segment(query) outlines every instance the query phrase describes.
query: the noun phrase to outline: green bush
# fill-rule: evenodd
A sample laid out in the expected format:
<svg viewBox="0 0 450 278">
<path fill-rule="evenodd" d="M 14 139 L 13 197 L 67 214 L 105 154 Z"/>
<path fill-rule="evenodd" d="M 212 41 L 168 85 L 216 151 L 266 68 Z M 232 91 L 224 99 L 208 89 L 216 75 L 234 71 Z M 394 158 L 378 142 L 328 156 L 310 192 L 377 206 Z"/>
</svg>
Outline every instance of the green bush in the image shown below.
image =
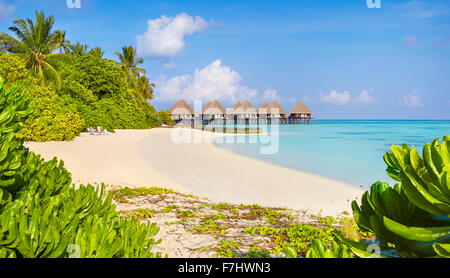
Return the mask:
<svg viewBox="0 0 450 278">
<path fill-rule="evenodd" d="M 16 81 L 22 79 L 26 78 L 30 76 L 29 70 L 25 68 L 25 61 L 16 55 L 11 54 L 7 54 L 0 52 L 0 76 L 4 77 L 5 82 L 11 83 Z"/>
<path fill-rule="evenodd" d="M 42 158 L 23 147 L 23 141 L 15 135 L 20 129 L 20 122 L 31 113 L 24 93 L 18 93 L 16 89 L 6 90 L 1 80 L 0 82 L 0 258 L 34 258 L 97 257 L 107 258 L 120 257 L 154 257 L 160 255 L 151 253 L 152 246 L 157 243 L 153 238 L 159 229 L 153 224 L 142 224 L 135 220 L 126 220 L 117 213 L 110 197 L 107 196 L 104 186 L 97 189 L 90 185 L 75 189 L 71 184 L 71 174 L 64 168 L 63 163 L 56 160 L 45 162 Z"/>
<path fill-rule="evenodd" d="M 16 84 L 19 90 L 26 92 L 33 112 L 23 123 L 23 127 L 18 136 L 26 141 L 54 141 L 71 140 L 89 127 L 103 126 L 111 131 L 115 129 L 145 129 L 160 126 L 161 120 L 153 106 L 132 89 L 128 88 L 126 74 L 121 67 L 114 62 L 89 55 L 71 58 L 60 62 L 56 67 L 61 71 L 62 81 L 61 89 L 57 90 L 50 85 L 43 85 L 26 69 L 24 60 L 14 55 L 0 53 L 0 76 L 4 76 L 7 80 Z"/>
<path fill-rule="evenodd" d="M 110 130 L 119 129 L 145 129 L 159 126 L 161 122 L 154 107 L 150 104 L 133 90 L 128 88 L 126 73 L 114 62 L 91 56 L 74 57 L 71 63 L 61 64 L 63 80 L 63 84 L 61 94 L 70 97 L 73 101 L 80 116 L 84 121 L 83 129 L 89 127 L 102 126 Z"/>
<path fill-rule="evenodd" d="M 382 254 L 398 257 L 450 257 L 450 136 L 445 136 L 440 144 L 438 139 L 424 145 L 422 158 L 415 149 L 406 145 L 392 147 L 392 151 L 385 154 L 384 159 L 387 165 L 387 173 L 394 179 L 401 182 L 392 188 L 386 183 L 375 183 L 371 188 L 370 192 L 364 192 L 360 206 L 354 201 L 352 205 L 355 221 L 362 230 L 372 232 L 377 238 Z M 364 257 L 364 251 L 368 244 L 351 241 L 338 236 L 337 240 L 350 247 L 353 253 L 360 257 Z"/>
<path fill-rule="evenodd" d="M 3 76 L 10 84 L 15 83 L 20 91 L 27 91 L 27 97 L 30 101 L 30 105 L 34 112 L 22 123 L 23 127 L 18 136 L 25 140 L 36 141 L 70 140 L 77 136 L 83 128 L 84 123 L 73 104 L 71 99 L 67 98 L 61 98 L 57 92 L 52 87 L 43 85 L 34 77 L 30 73 L 25 67 L 25 61 L 15 55 L 0 53 L 0 59 L 3 61 L 0 64 L 0 76 Z"/>
<path fill-rule="evenodd" d="M 174 125 L 174 121 L 172 119 L 170 112 L 167 110 L 162 110 L 158 112 L 158 116 L 161 122 L 167 125 L 171 125 L 170 126 Z"/>
<path fill-rule="evenodd" d="M 127 91 L 128 86 L 126 74 L 115 62 L 90 55 L 86 55 L 84 56 L 74 57 L 71 62 L 61 65 L 61 75 L 63 80 L 71 80 L 80 84 L 85 88 L 92 91 L 94 95 L 100 98 L 117 94 Z"/>
<path fill-rule="evenodd" d="M 30 84 L 26 86 L 20 86 L 20 90 L 28 89 L 27 97 L 31 100 L 31 106 L 33 112 L 23 123 L 23 128 L 17 135 L 25 140 L 42 142 L 43 141 L 56 141 L 71 140 L 77 136 L 84 129 L 85 125 L 84 121 L 80 116 L 71 98 L 65 97 L 60 97 L 56 92 L 45 86 Z"/>
</svg>

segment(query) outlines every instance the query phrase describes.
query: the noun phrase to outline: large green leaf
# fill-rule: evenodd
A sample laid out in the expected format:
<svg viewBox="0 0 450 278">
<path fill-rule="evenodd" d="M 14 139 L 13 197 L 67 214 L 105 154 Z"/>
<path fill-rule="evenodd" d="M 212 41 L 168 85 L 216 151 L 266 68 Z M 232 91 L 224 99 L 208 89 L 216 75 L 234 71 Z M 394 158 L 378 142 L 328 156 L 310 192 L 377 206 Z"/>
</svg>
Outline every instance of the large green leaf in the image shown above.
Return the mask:
<svg viewBox="0 0 450 278">
<path fill-rule="evenodd" d="M 386 217 L 385 216 L 383 220 L 387 229 L 392 232 L 406 239 L 416 241 L 427 242 L 436 241 L 450 236 L 450 226 L 444 227 L 409 227 L 401 224 Z"/>
</svg>

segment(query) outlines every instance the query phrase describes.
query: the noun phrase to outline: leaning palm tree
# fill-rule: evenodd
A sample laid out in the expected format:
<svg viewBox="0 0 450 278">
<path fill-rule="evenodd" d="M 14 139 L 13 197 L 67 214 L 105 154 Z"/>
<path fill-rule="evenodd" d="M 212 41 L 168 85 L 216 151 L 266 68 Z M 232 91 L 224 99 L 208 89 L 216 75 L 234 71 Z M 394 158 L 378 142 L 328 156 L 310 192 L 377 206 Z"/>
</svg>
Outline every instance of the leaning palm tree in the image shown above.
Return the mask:
<svg viewBox="0 0 450 278">
<path fill-rule="evenodd" d="M 141 58 L 137 57 L 137 53 L 135 48 L 131 46 L 123 46 L 122 49 L 122 53 L 117 53 L 119 52 L 114 53 L 119 59 L 122 67 L 127 73 L 127 77 L 130 84 L 131 85 L 135 85 L 140 75 L 145 73 L 144 69 L 138 67 L 139 64 L 143 64 L 144 60 Z"/>
<path fill-rule="evenodd" d="M 27 67 L 33 71 L 44 83 L 51 80 L 59 89 L 61 82 L 60 75 L 56 69 L 57 63 L 66 58 L 65 54 L 53 54 L 52 52 L 57 48 L 58 44 L 57 34 L 51 30 L 54 24 L 54 17 L 50 16 L 46 17 L 43 12 L 35 11 L 36 17 L 34 22 L 32 19 L 17 19 L 13 22 L 15 26 L 9 28 L 16 36 L 17 38 L 5 33 L 0 33 L 0 49 L 10 53 L 16 54 L 25 59 Z"/>
<path fill-rule="evenodd" d="M 153 99 L 153 89 L 155 86 L 155 84 L 150 82 L 150 80 L 144 75 L 140 77 L 139 77 L 136 84 L 136 91 L 146 99 L 150 99 L 149 100 Z"/>
</svg>

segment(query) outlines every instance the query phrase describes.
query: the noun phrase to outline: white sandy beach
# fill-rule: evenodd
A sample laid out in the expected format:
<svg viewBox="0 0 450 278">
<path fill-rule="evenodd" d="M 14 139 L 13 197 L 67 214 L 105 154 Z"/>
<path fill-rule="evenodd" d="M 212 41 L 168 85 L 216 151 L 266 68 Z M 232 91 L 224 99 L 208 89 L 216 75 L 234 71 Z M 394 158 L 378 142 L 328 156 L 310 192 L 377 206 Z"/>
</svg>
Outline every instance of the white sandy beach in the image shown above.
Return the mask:
<svg viewBox="0 0 450 278">
<path fill-rule="evenodd" d="M 67 142 L 47 142 L 43 143 L 27 142 L 25 145 L 48 160 L 54 157 L 64 160 L 66 168 L 73 173 L 73 183 L 82 184 L 103 182 L 107 184 L 134 187 L 155 186 L 173 189 L 180 192 L 208 198 L 216 202 L 256 204 L 297 209 L 305 209 L 314 214 L 322 211 L 322 215 L 336 215 L 344 211 L 350 212 L 350 202 L 362 194 L 362 190 L 350 185 L 330 179 L 307 173 L 282 167 L 254 159 L 241 156 L 219 148 L 208 141 L 217 134 L 190 130 L 193 135 L 205 135 L 209 139 L 201 143 L 174 143 L 171 136 L 172 129 L 157 128 L 149 130 L 117 130 L 114 134 L 103 136 L 94 136 L 84 133 L 73 141 Z"/>
</svg>

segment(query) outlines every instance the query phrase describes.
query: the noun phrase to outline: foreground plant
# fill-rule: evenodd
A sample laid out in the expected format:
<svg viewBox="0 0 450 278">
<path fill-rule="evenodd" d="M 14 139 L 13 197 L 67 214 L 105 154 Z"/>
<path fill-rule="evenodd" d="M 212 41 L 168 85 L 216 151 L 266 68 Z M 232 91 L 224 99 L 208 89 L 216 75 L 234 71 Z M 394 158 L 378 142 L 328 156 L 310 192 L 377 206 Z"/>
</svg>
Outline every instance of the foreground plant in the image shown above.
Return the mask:
<svg viewBox="0 0 450 278">
<path fill-rule="evenodd" d="M 401 183 L 392 188 L 386 183 L 376 183 L 372 186 L 370 191 L 363 194 L 360 206 L 355 200 L 352 205 L 355 220 L 361 230 L 373 233 L 377 237 L 380 254 L 393 257 L 450 257 L 450 136 L 445 136 L 441 143 L 438 139 L 424 145 L 422 158 L 415 149 L 406 145 L 392 147 L 392 151 L 385 154 L 384 159 L 388 167 L 386 172 L 393 178 Z M 341 242 L 351 250 L 353 254 L 359 257 L 365 257 L 369 244 L 354 242 L 337 236 L 337 241 Z M 312 248 L 311 252 L 316 257 L 325 257 L 324 255 Z"/>
<path fill-rule="evenodd" d="M 93 257 L 109 258 L 118 257 L 141 257 L 148 258 L 158 256 L 151 252 L 153 245 L 158 243 L 152 238 L 159 230 L 154 224 L 142 224 L 135 220 L 127 220 L 119 215 L 103 187 L 96 189 L 91 185 L 74 188 L 71 184 L 71 175 L 64 167 L 62 162 L 55 160 L 45 162 L 42 158 L 23 147 L 23 142 L 14 135 L 21 129 L 19 123 L 30 113 L 25 95 L 13 89 L 6 91 L 2 79 L 0 81 L 0 258 L 34 258 Z"/>
</svg>

